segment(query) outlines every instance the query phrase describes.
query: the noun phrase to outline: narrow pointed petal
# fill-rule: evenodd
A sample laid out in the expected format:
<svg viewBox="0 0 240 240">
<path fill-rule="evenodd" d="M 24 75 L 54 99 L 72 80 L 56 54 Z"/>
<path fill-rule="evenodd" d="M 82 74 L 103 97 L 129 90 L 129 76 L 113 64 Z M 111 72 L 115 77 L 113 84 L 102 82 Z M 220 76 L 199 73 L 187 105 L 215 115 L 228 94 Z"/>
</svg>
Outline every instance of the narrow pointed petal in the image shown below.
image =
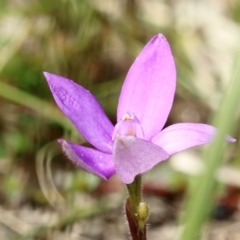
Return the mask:
<svg viewBox="0 0 240 240">
<path fill-rule="evenodd" d="M 118 176 L 123 183 L 128 184 L 132 183 L 136 175 L 144 173 L 152 168 L 161 161 L 166 160 L 170 155 L 160 147 L 152 143 L 133 136 L 123 136 L 117 135 L 115 139 L 114 146 L 113 156 L 116 172 Z"/>
<path fill-rule="evenodd" d="M 109 179 L 111 176 L 115 174 L 115 170 L 112 159 L 112 155 L 110 154 L 104 153 L 97 150 L 85 147 L 75 144 L 66 141 L 62 139 L 58 140 L 58 141 L 61 145 L 63 149 L 63 150 L 67 156 L 75 165 L 84 169 L 90 173 L 96 175 L 105 180 Z"/>
<path fill-rule="evenodd" d="M 165 123 L 172 106 L 176 84 L 176 73 L 174 60 L 168 43 L 164 36 L 160 34 L 158 34 L 150 40 L 150 41 L 144 48 L 134 62 L 129 71 L 122 88 L 119 100 L 117 116 L 118 122 L 124 114 L 129 111 L 134 113 L 139 120 L 142 127 L 143 127 L 145 138 L 148 140 L 161 130 Z"/>
<path fill-rule="evenodd" d="M 113 129 L 113 125 L 107 117 L 96 99 L 89 91 L 72 81 L 66 78 L 53 74 L 44 72 L 44 74 L 49 85 L 50 89 L 57 104 L 62 111 L 71 121 L 82 135 L 93 145 L 98 149 L 104 152 L 110 153 L 112 148 L 112 140 L 111 140 Z"/>
<path fill-rule="evenodd" d="M 179 123 L 170 126 L 166 128 L 155 137 L 152 141 L 159 146 L 160 146 L 171 155 L 182 151 L 192 147 L 209 143 L 213 140 L 216 134 L 217 130 L 213 126 L 205 124 L 191 123 Z M 230 142 L 234 142 L 236 140 L 231 137 L 227 135 L 226 140 Z"/>
</svg>

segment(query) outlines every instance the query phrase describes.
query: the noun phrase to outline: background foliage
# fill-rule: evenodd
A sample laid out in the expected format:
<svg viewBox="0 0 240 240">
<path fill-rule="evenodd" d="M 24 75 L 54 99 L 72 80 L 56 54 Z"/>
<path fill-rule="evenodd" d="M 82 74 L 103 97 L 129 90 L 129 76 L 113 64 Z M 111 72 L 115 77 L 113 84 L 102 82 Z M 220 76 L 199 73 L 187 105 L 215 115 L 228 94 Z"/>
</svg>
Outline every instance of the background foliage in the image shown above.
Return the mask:
<svg viewBox="0 0 240 240">
<path fill-rule="evenodd" d="M 99 100 L 114 124 L 118 95 L 129 67 L 141 49 L 153 35 L 160 32 L 164 34 L 170 43 L 177 64 L 178 84 L 173 108 L 166 125 L 178 122 L 209 122 L 220 107 L 223 94 L 229 85 L 235 69 L 234 64 L 239 47 L 240 31 L 240 5 L 238 0 L 225 1 L 211 0 L 192 1 L 186 0 L 175 1 L 133 0 L 105 0 L 100 2 L 96 0 L 19 0 L 2 0 L 0 11 L 0 217 L 0 239 L 60 239 L 66 235 L 70 239 L 78 239 L 88 219 L 120 209 L 125 194 L 116 177 L 106 184 L 71 165 L 63 155 L 55 140 L 62 137 L 81 143 L 85 141 L 57 108 L 41 72 L 47 71 L 68 77 L 89 89 Z M 195 177 L 189 177 L 198 172 L 201 147 L 175 156 L 167 163 L 163 164 L 146 176 L 146 181 L 171 190 L 186 188 L 195 181 Z M 240 187 L 238 143 L 228 147 L 224 155 L 223 169 L 231 172 L 219 178 L 221 184 L 213 190 L 213 195 L 224 194 L 227 186 Z M 234 125 L 233 136 L 238 138 L 239 107 L 237 107 L 233 118 L 229 119 L 226 114 L 220 115 L 226 119 L 225 125 Z M 105 236 L 100 230 L 93 236 L 97 239 L 111 239 L 110 232 Z M 123 225 L 123 230 L 119 227 L 120 236 L 127 236 Z M 175 215 L 181 214 L 181 209 L 174 209 Z M 176 231 L 176 217 L 171 227 Z M 72 226 L 74 222 L 78 222 L 76 229 Z"/>
</svg>

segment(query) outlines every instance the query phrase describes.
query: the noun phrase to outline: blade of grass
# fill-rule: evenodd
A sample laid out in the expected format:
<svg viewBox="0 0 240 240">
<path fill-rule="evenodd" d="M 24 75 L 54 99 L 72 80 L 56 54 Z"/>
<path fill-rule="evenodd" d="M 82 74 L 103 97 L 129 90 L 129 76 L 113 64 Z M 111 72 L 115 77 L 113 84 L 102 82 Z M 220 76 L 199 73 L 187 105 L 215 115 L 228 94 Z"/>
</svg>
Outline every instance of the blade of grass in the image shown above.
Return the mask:
<svg viewBox="0 0 240 240">
<path fill-rule="evenodd" d="M 0 47 L 0 72 L 19 49 L 28 36 L 32 27 L 32 26 L 27 19 L 19 17 L 20 18 L 14 17 L 11 18 L 15 21 L 19 20 L 19 24 L 17 26 L 10 28 L 10 33 L 8 37 L 7 35 L 7 43 L 5 44 L 1 44 Z"/>
<path fill-rule="evenodd" d="M 221 164 L 226 143 L 225 142 L 226 135 L 233 130 L 234 124 L 236 118 L 236 114 L 240 100 L 239 90 L 240 88 L 240 55 L 238 55 L 237 62 L 234 70 L 235 72 L 232 78 L 231 83 L 225 94 L 220 110 L 216 115 L 213 121 L 213 125 L 217 127 L 219 130 L 215 140 L 206 151 L 204 155 L 205 163 L 205 171 L 196 181 L 193 188 L 190 192 L 190 197 L 187 202 L 186 207 L 186 212 L 184 218 L 184 223 L 185 225 L 180 239 L 185 240 L 196 240 L 200 239 L 201 232 L 203 225 L 206 220 L 211 209 L 213 199 L 213 195 L 214 187 L 216 183 L 214 179 L 216 170 Z"/>
<path fill-rule="evenodd" d="M 40 114 L 45 117 L 50 119 L 58 123 L 67 129 L 73 129 L 72 125 L 71 125 L 69 120 L 55 107 L 51 106 L 48 102 L 42 100 L 30 94 L 8 84 L 0 81 L 0 97 L 1 97 L 14 102 L 18 104 L 22 105 Z"/>
</svg>

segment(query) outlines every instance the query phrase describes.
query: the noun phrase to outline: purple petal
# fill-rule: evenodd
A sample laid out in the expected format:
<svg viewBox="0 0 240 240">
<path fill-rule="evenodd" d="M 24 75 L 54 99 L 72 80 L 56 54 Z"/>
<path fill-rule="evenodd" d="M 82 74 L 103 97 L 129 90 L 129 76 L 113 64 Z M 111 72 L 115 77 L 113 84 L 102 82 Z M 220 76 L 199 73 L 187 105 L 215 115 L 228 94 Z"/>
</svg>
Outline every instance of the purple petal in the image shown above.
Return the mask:
<svg viewBox="0 0 240 240">
<path fill-rule="evenodd" d="M 213 126 L 205 124 L 191 123 L 179 123 L 170 126 L 166 128 L 157 135 L 152 141 L 156 144 L 160 146 L 171 155 L 182 151 L 192 147 L 200 145 L 209 143 L 213 140 L 217 130 Z M 230 142 L 234 142 L 236 140 L 231 137 L 227 135 L 226 140 Z"/>
<path fill-rule="evenodd" d="M 111 153 L 112 145 L 112 140 L 111 140 L 113 129 L 113 125 L 107 117 L 96 99 L 89 91 L 72 81 L 66 78 L 45 72 L 44 74 L 47 80 L 55 100 L 57 104 L 62 111 L 71 121 L 76 127 L 83 136 L 93 145 L 98 149 L 104 152 Z"/>
<path fill-rule="evenodd" d="M 134 113 L 139 120 L 143 128 L 145 137 L 148 140 L 161 130 L 165 123 L 172 105 L 176 84 L 176 73 L 174 61 L 168 42 L 163 35 L 159 34 L 150 40 L 150 41 L 144 48 L 134 62 L 130 69 L 123 85 L 119 101 L 117 116 L 119 122 L 125 113 L 129 111 Z"/>
<path fill-rule="evenodd" d="M 114 163 L 116 170 L 117 174 L 122 182 L 126 184 L 130 184 L 134 179 L 136 175 L 144 173 L 152 168 L 161 161 L 165 160 L 169 157 L 168 153 L 158 146 L 149 142 L 133 136 L 123 136 L 117 135 L 115 139 L 113 155 Z"/>
<path fill-rule="evenodd" d="M 111 176 L 115 174 L 115 169 L 113 163 L 111 154 L 104 153 L 97 150 L 85 147 L 68 142 L 62 139 L 57 140 L 61 145 L 63 149 L 63 150 L 69 159 L 76 165 L 84 169 L 89 172 L 89 173 L 94 174 L 105 180 L 109 179 Z"/>
</svg>

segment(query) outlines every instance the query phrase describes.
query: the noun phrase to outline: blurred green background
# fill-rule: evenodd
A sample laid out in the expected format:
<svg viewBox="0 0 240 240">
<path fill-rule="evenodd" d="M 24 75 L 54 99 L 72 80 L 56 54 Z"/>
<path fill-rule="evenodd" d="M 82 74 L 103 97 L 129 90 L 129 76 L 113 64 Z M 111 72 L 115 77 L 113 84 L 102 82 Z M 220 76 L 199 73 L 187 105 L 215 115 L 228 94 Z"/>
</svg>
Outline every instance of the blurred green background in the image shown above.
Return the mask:
<svg viewBox="0 0 240 240">
<path fill-rule="evenodd" d="M 175 102 L 166 125 L 178 122 L 209 122 L 219 107 L 223 93 L 228 86 L 234 70 L 233 66 L 240 43 L 240 4 L 238 0 L 225 1 L 211 0 L 192 1 L 188 0 L 175 1 L 139 0 L 106 0 L 102 1 L 92 0 L 1 0 L 0 5 L 0 219 L 0 239 L 62 239 L 59 231 L 68 232 L 68 239 L 88 239 L 70 235 L 71 230 L 65 228 L 77 219 L 88 218 L 120 207 L 125 195 L 117 179 L 113 179 L 109 185 L 103 187 L 103 193 L 120 191 L 120 197 L 102 199 L 101 187 L 103 183 L 98 179 L 74 167 L 65 158 L 56 142 L 56 138 L 63 138 L 80 143 L 84 141 L 64 115 L 58 110 L 44 78 L 42 72 L 47 71 L 70 78 L 87 88 L 97 97 L 114 124 L 118 96 L 124 79 L 131 64 L 139 52 L 152 36 L 158 33 L 163 33 L 169 41 L 176 61 L 178 76 Z M 181 164 L 183 169 L 172 162 L 156 168 L 156 173 L 148 174 L 149 181 L 156 181 L 170 188 L 181 188 L 188 177 L 190 171 Z M 229 147 L 225 155 L 225 162 L 237 172 L 239 165 L 239 157 L 238 144 Z M 200 157 L 201 147 L 187 153 L 182 158 Z M 236 179 L 235 186 L 240 186 L 240 174 Z M 238 139 L 238 127 L 233 134 Z M 227 184 L 229 179 L 224 179 L 222 183 Z M 109 239 L 103 236 L 95 239 Z M 106 205 L 107 200 L 114 204 Z M 236 115 L 240 111 L 236 108 Z M 177 154 L 175 158 L 180 159 Z"/>
</svg>

